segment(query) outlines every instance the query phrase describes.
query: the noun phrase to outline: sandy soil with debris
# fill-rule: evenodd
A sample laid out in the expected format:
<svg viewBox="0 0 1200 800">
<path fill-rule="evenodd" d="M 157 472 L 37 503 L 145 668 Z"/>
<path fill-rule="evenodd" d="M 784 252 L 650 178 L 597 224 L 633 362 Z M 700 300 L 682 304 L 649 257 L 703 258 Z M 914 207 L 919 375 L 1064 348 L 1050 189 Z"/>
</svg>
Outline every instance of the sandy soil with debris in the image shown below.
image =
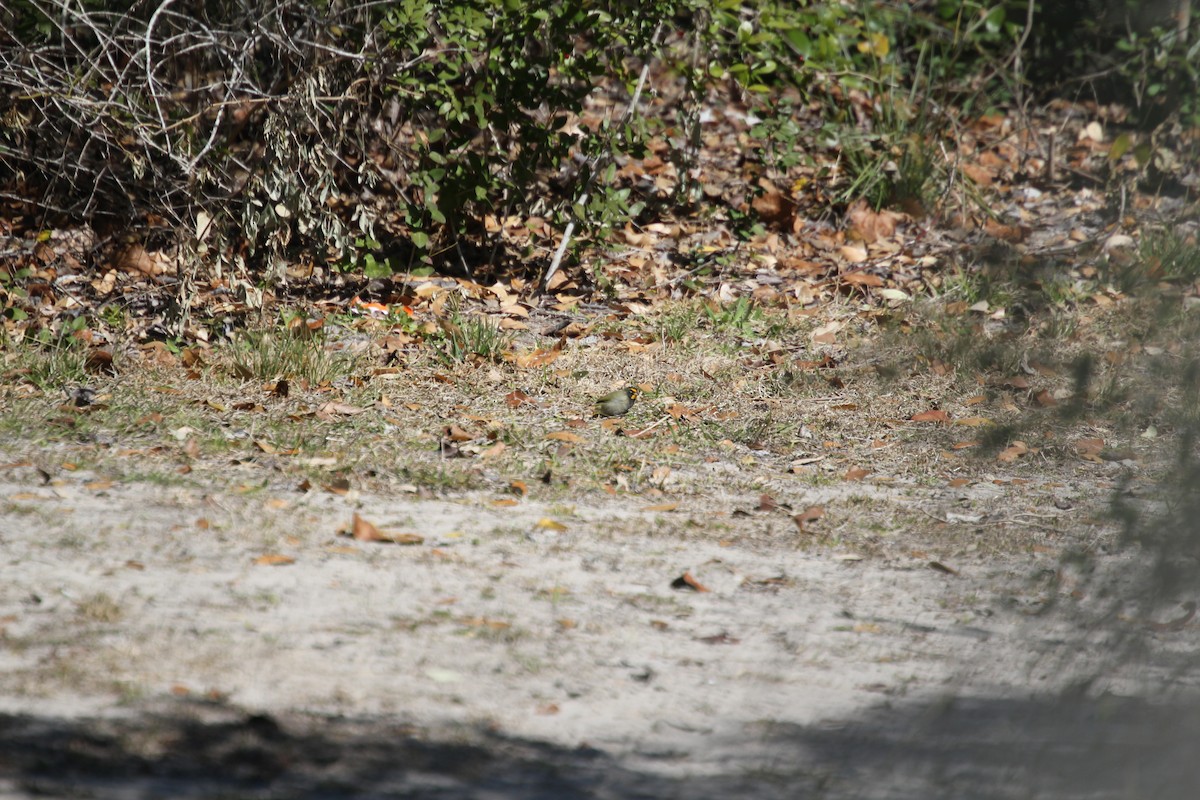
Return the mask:
<svg viewBox="0 0 1200 800">
<path fill-rule="evenodd" d="M 0 474 L 0 797 L 974 797 L 1193 797 L 1200 780 L 1193 747 L 1200 730 L 1194 676 L 1164 673 L 1197 649 L 1196 623 L 1155 636 L 1138 662 L 1110 661 L 1114 628 L 1083 628 L 1067 614 L 1041 612 L 1050 594 L 1083 594 L 1055 555 L 959 557 L 942 571 L 920 556 L 864 556 L 847 547 L 809 547 L 787 517 L 727 514 L 732 502 L 664 513 L 635 498 L 583 498 L 572 509 L 529 501 L 498 508 L 487 495 L 424 500 L 412 495 L 301 493 L 283 485 L 238 492 L 216 480 L 183 488 L 138 483 L 95 485 L 95 475 L 69 474 L 47 482 L 30 466 Z M 357 513 L 390 532 L 419 532 L 421 545 L 368 544 L 337 535 Z M 874 487 L 857 491 L 942 512 L 938 491 Z M 1111 555 L 1101 565 L 1118 573 L 1125 555 Z"/>
</svg>

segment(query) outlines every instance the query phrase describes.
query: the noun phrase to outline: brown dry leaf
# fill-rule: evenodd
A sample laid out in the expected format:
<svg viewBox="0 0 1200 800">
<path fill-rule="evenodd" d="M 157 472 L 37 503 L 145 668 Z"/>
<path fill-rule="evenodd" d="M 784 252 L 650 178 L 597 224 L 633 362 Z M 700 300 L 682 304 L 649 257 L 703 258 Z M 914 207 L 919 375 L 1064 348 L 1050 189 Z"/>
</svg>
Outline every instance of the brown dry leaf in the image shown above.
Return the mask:
<svg viewBox="0 0 1200 800">
<path fill-rule="evenodd" d="M 198 368 L 205 365 L 204 356 L 204 350 L 199 347 L 189 347 L 182 350 L 180 354 L 180 360 L 184 367 L 190 369 Z"/>
<path fill-rule="evenodd" d="M 997 460 L 1003 463 L 1010 463 L 1030 452 L 1028 446 L 1023 442 L 1018 440 L 1014 442 L 997 456 Z"/>
<path fill-rule="evenodd" d="M 352 519 L 351 528 L 343 534 L 359 541 L 369 542 L 403 544 L 410 545 L 421 544 L 425 540 L 422 536 L 410 533 L 392 534 L 381 531 L 374 525 L 355 513 Z"/>
<path fill-rule="evenodd" d="M 647 512 L 668 512 L 676 510 L 679 506 L 679 502 L 671 502 L 648 506 L 643 508 L 642 511 Z"/>
<path fill-rule="evenodd" d="M 959 165 L 962 171 L 971 181 L 980 186 L 990 186 L 994 180 L 994 176 L 991 170 L 979 165 L 967 162 L 964 162 Z"/>
<path fill-rule="evenodd" d="M 580 444 L 584 442 L 584 438 L 568 431 L 557 431 L 547 434 L 545 438 L 550 440 L 566 442 L 572 444 Z"/>
<path fill-rule="evenodd" d="M 103 349 L 93 349 L 88 352 L 84 367 L 86 371 L 92 374 L 104 374 L 115 375 L 116 371 L 113 361 L 113 355 L 109 350 Z"/>
<path fill-rule="evenodd" d="M 286 555 L 285 554 L 265 554 L 256 558 L 253 563 L 260 566 L 280 566 L 294 564 L 295 558 Z"/>
<path fill-rule="evenodd" d="M 92 481 L 84 484 L 84 488 L 94 491 L 104 491 L 114 487 L 114 481 L 105 479 Z"/>
<path fill-rule="evenodd" d="M 871 244 L 879 240 L 894 236 L 897 224 L 905 220 L 905 215 L 890 210 L 874 211 L 865 200 L 860 199 L 851 204 L 847 212 L 847 218 L 850 224 L 847 233 L 849 240 Z"/>
<path fill-rule="evenodd" d="M 323 483 L 322 487 L 327 492 L 341 496 L 345 496 L 350 491 L 351 485 L 347 477 L 337 477 L 327 483 Z"/>
<path fill-rule="evenodd" d="M 938 409 L 933 409 L 915 414 L 909 419 L 915 422 L 937 422 L 941 423 L 950 421 L 949 415 L 945 411 Z"/>
<path fill-rule="evenodd" d="M 795 524 L 801 532 L 806 532 L 806 523 L 815 522 L 824 516 L 824 507 L 820 505 L 815 505 L 809 507 L 792 517 Z"/>
<path fill-rule="evenodd" d="M 951 575 L 958 575 L 959 573 L 957 570 L 938 561 L 928 561 L 928 566 L 933 569 L 940 572 Z"/>
<path fill-rule="evenodd" d="M 501 441 L 498 441 L 493 445 L 481 451 L 480 455 L 484 460 L 493 459 L 503 454 L 508 448 L 507 444 Z"/>
<path fill-rule="evenodd" d="M 349 416 L 363 413 L 365 409 L 349 404 L 336 401 L 330 401 L 319 406 L 315 413 L 316 418 L 325 421 L 339 415 Z"/>
<path fill-rule="evenodd" d="M 1057 406 L 1058 402 L 1048 390 L 1042 390 L 1035 395 L 1035 401 L 1041 406 L 1045 408 L 1049 408 Z"/>
<path fill-rule="evenodd" d="M 790 230 L 797 206 L 795 202 L 771 185 L 765 185 L 763 194 L 754 198 L 751 203 L 751 207 L 763 222 L 770 226 L 779 230 Z"/>
<path fill-rule="evenodd" d="M 955 478 L 948 481 L 948 486 L 952 488 L 958 488 L 969 485 L 972 483 L 971 479 L 965 478 Z"/>
<path fill-rule="evenodd" d="M 685 572 L 670 583 L 672 589 L 689 589 L 701 593 L 706 593 L 711 591 L 704 586 L 693 577 L 690 572 Z"/>
<path fill-rule="evenodd" d="M 703 637 L 697 637 L 696 641 L 711 645 L 724 644 L 736 644 L 740 643 L 740 639 L 734 637 L 727 632 L 723 631 L 714 635 Z"/>
<path fill-rule="evenodd" d="M 1082 459 L 1102 464 L 1104 460 L 1101 456 L 1105 446 L 1104 440 L 1099 438 L 1084 438 L 1076 441 L 1075 446 L 1076 452 Z"/>
<path fill-rule="evenodd" d="M 867 248 L 860 246 L 856 246 L 846 245 L 839 248 L 838 253 L 847 263 L 860 263 L 866 260 L 868 256 Z M 852 279 L 853 276 L 863 274 L 856 272 L 841 277 L 849 282 L 859 282 Z M 881 281 L 876 285 L 883 285 Z"/>
<path fill-rule="evenodd" d="M 169 264 L 168 260 L 161 253 L 149 254 L 140 244 L 134 244 L 122 251 L 114 266 L 118 269 L 128 273 L 139 273 L 149 276 L 159 275 L 167 271 Z"/>
<path fill-rule="evenodd" d="M 953 425 L 967 427 L 979 427 L 992 424 L 992 420 L 986 417 L 978 416 L 973 416 L 953 421 Z"/>
<path fill-rule="evenodd" d="M 1006 225 L 998 222 L 988 217 L 984 224 L 984 229 L 987 234 L 1003 241 L 1015 244 L 1023 242 L 1031 231 L 1027 226 L 1019 225 Z"/>
<path fill-rule="evenodd" d="M 505 403 L 511 408 L 516 408 L 523 404 L 531 404 L 534 402 L 524 392 L 518 389 L 505 395 Z"/>
<path fill-rule="evenodd" d="M 452 424 L 443 430 L 443 437 L 448 440 L 454 442 L 463 442 L 472 441 L 475 437 L 456 424 Z"/>
<path fill-rule="evenodd" d="M 856 481 L 861 480 L 872 473 L 871 471 L 863 468 L 850 468 L 843 476 L 843 480 Z"/>
</svg>

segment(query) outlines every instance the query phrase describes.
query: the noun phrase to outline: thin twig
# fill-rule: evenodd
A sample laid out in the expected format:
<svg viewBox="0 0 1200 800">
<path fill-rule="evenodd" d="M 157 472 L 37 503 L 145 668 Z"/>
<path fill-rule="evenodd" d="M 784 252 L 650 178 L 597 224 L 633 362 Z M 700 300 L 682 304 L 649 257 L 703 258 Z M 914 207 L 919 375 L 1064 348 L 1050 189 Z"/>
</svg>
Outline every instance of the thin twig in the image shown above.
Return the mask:
<svg viewBox="0 0 1200 800">
<path fill-rule="evenodd" d="M 548 288 L 551 280 L 559 268 L 564 254 L 574 232 L 575 220 L 570 220 L 567 225 L 562 239 L 543 280 L 542 285 L 543 290 Z M 634 114 L 647 78 L 651 59 L 647 56 L 630 102 L 620 122 L 626 123 Z M 600 160 L 603 154 L 599 154 L 589 160 L 590 171 L 582 194 L 576 203 L 582 208 L 586 208 L 592 185 L 600 171 Z M 660 21 L 651 40 L 651 49 L 656 47 L 663 25 Z"/>
</svg>

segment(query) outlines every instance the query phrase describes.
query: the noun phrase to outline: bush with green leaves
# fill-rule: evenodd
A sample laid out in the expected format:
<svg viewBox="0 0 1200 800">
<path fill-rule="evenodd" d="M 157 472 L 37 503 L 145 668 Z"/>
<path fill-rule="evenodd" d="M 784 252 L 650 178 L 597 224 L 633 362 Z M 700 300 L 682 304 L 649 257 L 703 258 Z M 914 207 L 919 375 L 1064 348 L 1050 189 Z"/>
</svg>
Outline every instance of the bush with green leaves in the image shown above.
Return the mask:
<svg viewBox="0 0 1200 800">
<path fill-rule="evenodd" d="M 636 127 L 619 119 L 620 111 L 596 124 L 578 121 L 586 101 L 604 77 L 629 82 L 632 66 L 655 56 L 658 24 L 674 14 L 677 4 L 669 0 L 647 3 L 620 2 L 547 4 L 528 0 L 404 0 L 389 7 L 382 20 L 382 35 L 390 62 L 404 65 L 387 79 L 384 91 L 401 112 L 393 153 L 407 170 L 408 184 L 404 197 L 407 232 L 421 259 L 429 262 L 453 247 L 456 258 L 471 266 L 463 247 L 486 242 L 486 220 L 502 220 L 511 215 L 540 216 L 562 221 L 582 194 L 592 171 L 607 166 L 613 154 L 640 155 L 641 137 Z M 593 193 L 588 207 L 574 209 L 575 214 L 603 223 L 634 213 L 628 194 L 615 191 Z"/>
</svg>

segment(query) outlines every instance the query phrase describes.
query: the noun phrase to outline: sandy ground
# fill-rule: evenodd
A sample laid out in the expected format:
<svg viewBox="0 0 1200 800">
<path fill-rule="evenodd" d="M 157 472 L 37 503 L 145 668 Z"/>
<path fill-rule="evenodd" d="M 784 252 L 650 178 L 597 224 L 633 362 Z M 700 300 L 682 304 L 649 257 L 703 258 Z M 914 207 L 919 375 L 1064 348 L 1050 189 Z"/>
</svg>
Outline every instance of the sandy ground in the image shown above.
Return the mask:
<svg viewBox="0 0 1200 800">
<path fill-rule="evenodd" d="M 73 474 L 47 482 L 31 466 L 0 472 L 0 797 L 470 797 L 1189 798 L 1200 796 L 1198 677 L 1187 669 L 1199 639 L 1196 621 L 1146 637 L 1136 659 L 1112 657 L 1131 621 L 1082 625 L 1080 609 L 1103 600 L 1051 555 L 959 558 L 946 573 L 920 557 L 863 556 L 850 548 L 801 546 L 796 528 L 753 515 L 731 527 L 723 502 L 684 511 L 647 510 L 645 499 L 592 497 L 570 508 L 523 500 L 506 508 L 479 494 L 445 499 L 297 491 L 284 485 L 237 491 L 217 481 L 192 485 L 96 484 L 94 475 Z M 338 535 L 356 513 L 393 533 L 419 533 L 425 540 L 415 546 L 361 542 Z M 1098 568 L 1120 575 L 1131 555 L 1103 556 Z M 1074 600 L 1073 614 L 1045 604 L 1056 595 Z M 672 584 L 687 572 L 705 591 Z"/>
</svg>

